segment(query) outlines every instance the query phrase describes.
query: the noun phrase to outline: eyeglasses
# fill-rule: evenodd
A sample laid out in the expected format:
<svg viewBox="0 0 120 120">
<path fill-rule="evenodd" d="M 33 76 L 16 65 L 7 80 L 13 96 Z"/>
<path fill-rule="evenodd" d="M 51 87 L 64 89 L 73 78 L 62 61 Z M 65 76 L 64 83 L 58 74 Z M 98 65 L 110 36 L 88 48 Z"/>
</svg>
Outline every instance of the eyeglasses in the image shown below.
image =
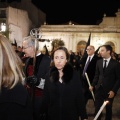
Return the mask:
<svg viewBox="0 0 120 120">
<path fill-rule="evenodd" d="M 27 46 L 29 47 L 22 47 L 23 50 L 24 48 L 24 50 L 32 46 Z"/>
</svg>

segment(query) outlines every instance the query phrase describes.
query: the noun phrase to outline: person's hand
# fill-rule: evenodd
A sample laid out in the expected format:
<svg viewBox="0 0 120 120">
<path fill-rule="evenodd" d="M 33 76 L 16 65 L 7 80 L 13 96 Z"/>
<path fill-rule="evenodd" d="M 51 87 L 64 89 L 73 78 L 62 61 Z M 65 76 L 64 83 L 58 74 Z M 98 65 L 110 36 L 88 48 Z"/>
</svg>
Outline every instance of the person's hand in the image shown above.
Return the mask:
<svg viewBox="0 0 120 120">
<path fill-rule="evenodd" d="M 35 86 L 39 85 L 40 81 L 38 80 L 36 76 L 32 75 L 34 76 L 30 76 L 26 78 L 26 82 L 31 88 L 31 86 Z"/>
<path fill-rule="evenodd" d="M 109 94 L 108 98 L 113 98 L 115 94 L 113 91 L 111 91 L 107 94 Z"/>
<path fill-rule="evenodd" d="M 90 86 L 89 89 L 91 91 L 93 91 L 93 86 Z"/>
</svg>

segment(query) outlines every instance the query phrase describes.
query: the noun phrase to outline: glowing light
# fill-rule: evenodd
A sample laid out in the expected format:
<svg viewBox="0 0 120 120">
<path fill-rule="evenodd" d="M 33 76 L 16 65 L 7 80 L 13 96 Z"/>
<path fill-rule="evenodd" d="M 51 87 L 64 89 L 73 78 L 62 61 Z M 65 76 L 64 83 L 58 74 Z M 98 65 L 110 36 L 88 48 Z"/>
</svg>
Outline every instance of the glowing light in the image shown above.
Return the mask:
<svg viewBox="0 0 120 120">
<path fill-rule="evenodd" d="M 0 31 L 3 32 L 7 31 L 6 30 L 6 24 L 5 23 L 1 23 L 0 27 Z"/>
</svg>

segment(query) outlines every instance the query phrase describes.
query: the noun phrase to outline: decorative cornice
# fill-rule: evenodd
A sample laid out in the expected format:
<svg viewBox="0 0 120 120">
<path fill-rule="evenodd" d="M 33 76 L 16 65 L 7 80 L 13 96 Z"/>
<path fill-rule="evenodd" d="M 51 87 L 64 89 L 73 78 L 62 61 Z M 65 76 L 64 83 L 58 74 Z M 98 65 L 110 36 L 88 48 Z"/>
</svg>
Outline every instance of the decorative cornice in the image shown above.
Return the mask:
<svg viewBox="0 0 120 120">
<path fill-rule="evenodd" d="M 120 27 L 116 26 L 106 26 L 92 25 L 76 25 L 72 26 L 68 25 L 42 25 L 40 29 L 42 30 L 40 31 L 47 32 L 116 32 L 120 31 Z"/>
</svg>

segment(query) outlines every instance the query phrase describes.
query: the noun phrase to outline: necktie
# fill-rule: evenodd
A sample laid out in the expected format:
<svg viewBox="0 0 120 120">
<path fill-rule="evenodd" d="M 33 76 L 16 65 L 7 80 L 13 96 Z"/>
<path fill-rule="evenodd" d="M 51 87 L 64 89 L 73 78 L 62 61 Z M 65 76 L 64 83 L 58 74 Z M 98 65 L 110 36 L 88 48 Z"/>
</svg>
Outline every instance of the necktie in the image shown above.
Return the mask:
<svg viewBox="0 0 120 120">
<path fill-rule="evenodd" d="M 85 65 L 83 72 L 83 76 L 85 76 L 85 73 L 90 62 L 90 58 L 91 58 L 90 56 L 86 64 Z"/>
<path fill-rule="evenodd" d="M 104 60 L 104 63 L 103 72 L 105 72 L 107 60 Z"/>
</svg>

